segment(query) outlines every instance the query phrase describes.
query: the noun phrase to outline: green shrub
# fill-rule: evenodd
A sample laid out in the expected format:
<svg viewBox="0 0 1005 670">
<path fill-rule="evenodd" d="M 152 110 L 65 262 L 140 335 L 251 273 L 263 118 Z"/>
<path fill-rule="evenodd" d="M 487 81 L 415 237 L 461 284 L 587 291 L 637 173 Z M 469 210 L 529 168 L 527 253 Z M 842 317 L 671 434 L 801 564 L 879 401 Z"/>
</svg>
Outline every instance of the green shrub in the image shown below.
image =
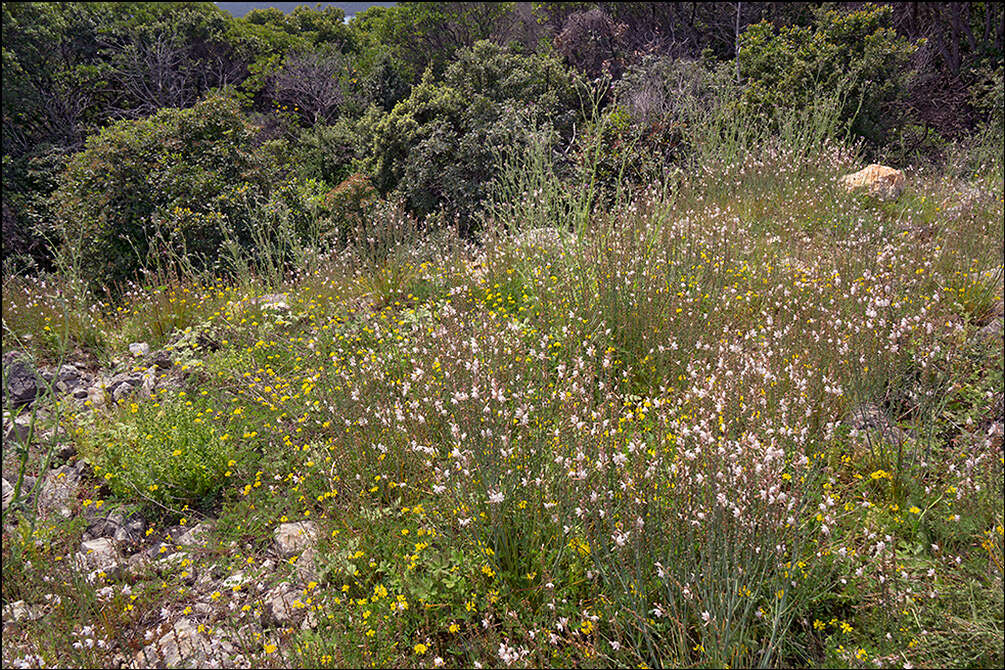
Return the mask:
<svg viewBox="0 0 1005 670">
<path fill-rule="evenodd" d="M 233 487 L 236 479 L 257 456 L 252 447 L 255 438 L 242 425 L 241 417 L 226 407 L 218 408 L 198 396 L 191 400 L 182 391 L 160 402 L 142 401 L 121 403 L 114 421 L 85 434 L 81 452 L 91 460 L 97 475 L 106 481 L 113 494 L 122 499 L 147 501 L 155 508 L 162 507 L 178 510 L 186 505 L 206 509 L 226 485 Z"/>
<path fill-rule="evenodd" d="M 564 129 L 572 129 L 572 77 L 551 58 L 516 55 L 485 41 L 461 52 L 441 83 L 435 83 L 430 73 L 389 113 L 379 117 L 372 114 L 361 122 L 373 137 L 367 166 L 378 190 L 385 194 L 398 188 L 411 211 L 422 217 L 441 208 L 458 217 L 465 231 L 474 226 L 474 212 L 484 197 L 484 186 L 498 170 L 496 158 L 503 147 L 520 146 L 527 141 L 529 125 L 557 124 Z"/>
<path fill-rule="evenodd" d="M 297 171 L 302 176 L 323 181 L 331 185 L 339 184 L 352 174 L 354 166 L 363 153 L 363 142 L 355 120 L 342 116 L 332 125 L 319 124 L 300 133 L 294 151 L 294 159 Z"/>
<path fill-rule="evenodd" d="M 353 231 L 360 231 L 367 222 L 372 218 L 378 198 L 378 194 L 367 177 L 361 174 L 352 174 L 335 188 L 328 192 L 325 198 L 325 205 L 331 221 L 330 230 L 339 231 L 340 241 L 345 242 Z"/>
<path fill-rule="evenodd" d="M 852 132 L 876 144 L 882 144 L 888 130 L 896 124 L 895 103 L 904 96 L 912 73 L 907 68 L 909 58 L 917 50 L 917 45 L 899 36 L 889 24 L 892 12 L 890 6 L 868 6 L 863 9 L 846 13 L 835 10 L 820 10 L 813 27 L 789 26 L 778 28 L 766 21 L 749 26 L 739 37 L 739 71 L 746 88 L 743 98 L 745 103 L 771 117 L 778 108 L 797 110 L 811 107 L 820 94 L 840 93 L 842 99 L 842 119 L 851 125 Z"/>
<path fill-rule="evenodd" d="M 223 239 L 218 222 L 227 217 L 235 227 L 242 228 L 241 209 L 231 206 L 238 194 L 265 193 L 279 174 L 278 164 L 268 151 L 252 149 L 257 129 L 246 121 L 234 100 L 215 95 L 188 109 L 165 109 L 146 119 L 118 122 L 88 139 L 85 149 L 72 157 L 52 198 L 58 236 L 62 238 L 64 252 L 77 253 L 82 274 L 96 285 L 125 280 L 136 273 L 152 251 L 152 242 L 160 236 L 172 251 L 213 257 Z"/>
</svg>

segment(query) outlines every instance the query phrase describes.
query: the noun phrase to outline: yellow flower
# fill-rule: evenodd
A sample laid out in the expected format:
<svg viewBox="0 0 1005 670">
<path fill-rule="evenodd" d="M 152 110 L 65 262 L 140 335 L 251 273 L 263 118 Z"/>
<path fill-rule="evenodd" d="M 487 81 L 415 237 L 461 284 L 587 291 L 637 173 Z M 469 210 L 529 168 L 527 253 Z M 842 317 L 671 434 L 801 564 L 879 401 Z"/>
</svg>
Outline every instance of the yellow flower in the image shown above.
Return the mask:
<svg viewBox="0 0 1005 670">
<path fill-rule="evenodd" d="M 414 650 L 417 654 L 421 655 L 425 653 L 428 649 L 427 644 L 419 643 L 414 646 Z"/>
</svg>

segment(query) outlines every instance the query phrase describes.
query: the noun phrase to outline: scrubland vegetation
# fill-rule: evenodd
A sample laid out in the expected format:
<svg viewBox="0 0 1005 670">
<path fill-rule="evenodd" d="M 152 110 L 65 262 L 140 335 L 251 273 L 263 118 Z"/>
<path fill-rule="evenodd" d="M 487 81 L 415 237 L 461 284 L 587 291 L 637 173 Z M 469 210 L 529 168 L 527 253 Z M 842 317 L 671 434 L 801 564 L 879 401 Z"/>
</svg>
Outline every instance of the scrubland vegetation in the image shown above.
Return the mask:
<svg viewBox="0 0 1005 670">
<path fill-rule="evenodd" d="M 26 58 L 40 44 L 7 48 L 9 26 L 64 29 L 83 11 L 40 3 L 33 8 L 5 6 L 3 351 L 4 405 L 3 656 L 4 666 L 428 667 L 657 666 L 999 667 L 1003 660 L 1003 256 L 1005 209 L 1000 9 L 977 2 L 966 17 L 989 43 L 969 51 L 968 125 L 932 135 L 930 108 L 909 98 L 919 76 L 945 76 L 934 18 L 928 43 L 909 33 L 891 7 L 795 6 L 790 16 L 734 16 L 700 3 L 707 29 L 675 43 L 659 31 L 687 16 L 571 3 L 541 3 L 524 25 L 506 4 L 370 9 L 345 26 L 335 13 L 310 10 L 231 20 L 200 4 L 171 10 L 138 4 L 82 71 L 120 82 L 122 119 L 90 117 L 87 141 L 34 155 L 11 148 L 7 68 L 23 67 L 22 94 L 32 86 Z M 154 35 L 243 56 L 244 73 L 169 104 L 126 103 Z M 846 190 L 838 180 L 868 161 L 905 169 L 907 189 L 894 201 Z M 34 400 L 14 402 L 15 366 L 37 371 Z M 90 382 L 71 393 L 67 363 Z M 307 542 L 291 541 L 276 529 L 299 528 Z M 13 124 L 26 138 L 45 129 Z M 135 372 L 135 388 L 112 385 Z M 304 51 L 328 38 L 331 51 Z"/>
</svg>

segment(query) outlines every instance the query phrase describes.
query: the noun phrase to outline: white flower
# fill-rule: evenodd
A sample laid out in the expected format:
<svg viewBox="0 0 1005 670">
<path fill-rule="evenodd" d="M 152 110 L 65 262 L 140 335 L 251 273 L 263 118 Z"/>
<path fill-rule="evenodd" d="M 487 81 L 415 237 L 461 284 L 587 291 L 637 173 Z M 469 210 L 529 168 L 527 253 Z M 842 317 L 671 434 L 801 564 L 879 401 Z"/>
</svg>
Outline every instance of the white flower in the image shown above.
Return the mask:
<svg viewBox="0 0 1005 670">
<path fill-rule="evenodd" d="M 708 624 L 712 618 L 709 612 L 707 610 L 702 613 L 702 619 L 705 624 Z"/>
<path fill-rule="evenodd" d="M 488 502 L 492 504 L 497 504 L 502 502 L 506 499 L 502 492 L 497 492 L 489 491 Z"/>
</svg>

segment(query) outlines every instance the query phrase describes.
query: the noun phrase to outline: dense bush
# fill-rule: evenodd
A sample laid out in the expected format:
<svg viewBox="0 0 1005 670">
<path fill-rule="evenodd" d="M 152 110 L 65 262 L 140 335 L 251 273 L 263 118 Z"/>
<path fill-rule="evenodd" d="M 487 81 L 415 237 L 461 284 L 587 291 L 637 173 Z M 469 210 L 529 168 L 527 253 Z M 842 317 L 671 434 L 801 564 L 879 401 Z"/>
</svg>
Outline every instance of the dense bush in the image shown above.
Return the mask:
<svg viewBox="0 0 1005 670">
<path fill-rule="evenodd" d="M 778 28 L 767 22 L 751 25 L 739 38 L 739 71 L 745 86 L 744 102 L 772 117 L 775 109 L 803 109 L 811 107 L 820 93 L 836 93 L 842 97 L 842 118 L 851 124 L 852 132 L 876 144 L 884 140 L 888 130 L 899 122 L 895 104 L 906 92 L 911 73 L 906 67 L 917 46 L 899 35 L 890 26 L 891 9 L 887 6 L 875 6 L 847 13 L 834 10 L 819 11 L 814 27 L 786 26 Z"/>
<path fill-rule="evenodd" d="M 361 174 L 353 174 L 325 195 L 326 214 L 331 219 L 327 228 L 338 233 L 340 242 L 348 241 L 354 232 L 364 230 L 375 210 L 378 199 L 377 193 L 367 177 Z"/>
<path fill-rule="evenodd" d="M 517 146 L 526 139 L 527 123 L 553 123 L 560 128 L 570 130 L 578 108 L 572 76 L 551 57 L 518 55 L 485 41 L 462 51 L 446 73 L 444 83 L 435 83 L 429 73 L 393 111 L 380 117 L 371 116 L 372 136 L 369 166 L 377 188 L 386 193 L 396 188 L 402 192 L 410 209 L 421 216 L 442 207 L 459 216 L 465 229 L 471 226 L 473 212 L 484 196 L 484 184 L 495 173 L 497 153 L 504 147 Z"/>
<path fill-rule="evenodd" d="M 280 172 L 274 156 L 254 148 L 256 128 L 248 123 L 233 100 L 220 96 L 210 98 L 189 109 L 166 109 L 146 119 L 119 122 L 88 139 L 86 149 L 71 158 L 52 199 L 57 231 L 66 251 L 79 254 L 80 268 L 85 277 L 99 284 L 127 279 L 144 264 L 154 239 L 167 235 L 176 250 L 212 256 L 223 240 L 218 221 L 231 217 L 240 228 L 241 210 L 232 206 L 250 191 L 264 193 Z"/>
<path fill-rule="evenodd" d="M 295 169 L 302 176 L 321 180 L 331 185 L 339 184 L 353 172 L 356 161 L 361 158 L 368 147 L 364 146 L 364 138 L 358 126 L 358 122 L 348 117 L 341 117 L 332 125 L 320 124 L 301 131 L 292 149 Z"/>
</svg>

